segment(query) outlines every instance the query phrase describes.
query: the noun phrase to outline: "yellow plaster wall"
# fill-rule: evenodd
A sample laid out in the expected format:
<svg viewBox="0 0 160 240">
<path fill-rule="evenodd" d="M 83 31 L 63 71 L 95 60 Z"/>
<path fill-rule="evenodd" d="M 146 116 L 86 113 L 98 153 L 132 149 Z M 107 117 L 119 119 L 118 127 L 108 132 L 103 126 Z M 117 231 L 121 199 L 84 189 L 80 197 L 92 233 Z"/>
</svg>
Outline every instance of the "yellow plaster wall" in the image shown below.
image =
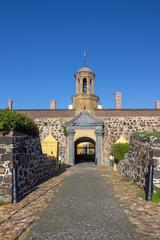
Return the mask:
<svg viewBox="0 0 160 240">
<path fill-rule="evenodd" d="M 43 154 L 45 154 L 49 157 L 57 158 L 58 154 L 58 143 L 56 139 L 50 134 L 46 137 L 46 138 L 41 141 L 42 150 Z"/>
<path fill-rule="evenodd" d="M 128 142 L 121 134 L 120 138 L 116 141 L 116 144 L 121 143 L 128 143 Z"/>
<path fill-rule="evenodd" d="M 93 139 L 95 141 L 96 141 L 96 137 L 95 130 L 89 129 L 77 129 L 75 130 L 74 141 L 75 141 L 80 138 L 83 137 L 87 137 Z"/>
</svg>

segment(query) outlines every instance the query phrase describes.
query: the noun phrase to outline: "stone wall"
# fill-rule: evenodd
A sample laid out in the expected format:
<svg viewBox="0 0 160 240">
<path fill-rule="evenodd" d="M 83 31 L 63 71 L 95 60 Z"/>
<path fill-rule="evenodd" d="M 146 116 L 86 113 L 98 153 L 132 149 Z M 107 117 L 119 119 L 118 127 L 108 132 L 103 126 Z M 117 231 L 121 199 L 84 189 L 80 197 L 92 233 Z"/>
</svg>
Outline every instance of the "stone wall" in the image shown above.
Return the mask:
<svg viewBox="0 0 160 240">
<path fill-rule="evenodd" d="M 160 130 L 160 117 L 107 117 L 103 118 L 97 118 L 98 120 L 102 120 L 104 123 L 104 160 L 107 160 L 109 154 L 112 146 L 120 137 L 122 134 L 126 139 L 126 140 L 130 141 L 130 137 L 134 132 L 141 131 L 155 131 Z"/>
<path fill-rule="evenodd" d="M 129 117 L 125 116 L 127 117 L 98 117 L 97 120 L 104 122 L 104 142 L 103 147 L 104 153 L 103 157 L 104 161 L 107 160 L 111 150 L 112 145 L 119 139 L 122 134 L 126 139 L 126 140 L 130 141 L 130 137 L 132 133 L 139 131 L 154 131 L 160 129 L 160 117 L 157 116 L 151 117 L 152 116 L 146 117 L 141 116 L 137 117 L 133 116 Z M 56 117 L 58 118 L 36 118 L 35 121 L 36 123 L 39 128 L 40 135 L 40 139 L 44 139 L 50 132 L 59 143 L 59 157 L 60 155 L 62 161 L 67 161 L 67 140 L 64 129 L 65 129 L 66 122 L 70 121 L 73 118 L 60 118 Z M 87 135 L 89 138 L 89 131 Z M 90 137 L 93 138 L 92 134 Z"/>
<path fill-rule="evenodd" d="M 36 123 L 39 129 L 40 139 L 42 140 L 50 133 L 52 134 L 55 139 L 59 142 L 59 156 L 60 156 L 62 161 L 66 161 L 67 157 L 67 139 L 65 133 L 65 126 L 66 122 L 70 120 L 70 118 L 66 119 L 58 118 L 37 118 L 36 120 L 35 118 L 35 123 Z"/>
<path fill-rule="evenodd" d="M 44 155 L 42 153 L 39 137 L 34 137 L 17 133 L 10 133 L 10 135 L 4 136 L 0 136 L 0 192 L 6 194 L 11 195 L 12 187 L 12 167 L 16 168 L 17 172 L 18 190 L 20 198 L 21 198 L 27 194 L 27 192 L 34 188 L 37 184 L 44 180 L 54 173 L 54 169 L 56 164 L 56 161 L 49 159 Z"/>
<path fill-rule="evenodd" d="M 126 155 L 124 160 L 120 161 L 119 166 L 120 172 L 125 176 L 130 177 L 128 178 L 135 182 L 140 186 L 143 187 L 145 186 L 145 177 L 148 171 L 148 166 L 153 163 L 155 166 L 158 165 L 158 162 L 160 158 L 160 139 L 153 137 L 147 137 L 132 135 L 130 140 L 130 144 L 129 151 Z"/>
<path fill-rule="evenodd" d="M 12 138 L 12 134 L 5 136 L 0 136 L 0 192 L 6 195 L 11 195 L 11 191 L 12 175 L 11 171 L 13 166 L 13 160 L 12 162 L 13 155 L 12 153 L 13 149 Z"/>
</svg>

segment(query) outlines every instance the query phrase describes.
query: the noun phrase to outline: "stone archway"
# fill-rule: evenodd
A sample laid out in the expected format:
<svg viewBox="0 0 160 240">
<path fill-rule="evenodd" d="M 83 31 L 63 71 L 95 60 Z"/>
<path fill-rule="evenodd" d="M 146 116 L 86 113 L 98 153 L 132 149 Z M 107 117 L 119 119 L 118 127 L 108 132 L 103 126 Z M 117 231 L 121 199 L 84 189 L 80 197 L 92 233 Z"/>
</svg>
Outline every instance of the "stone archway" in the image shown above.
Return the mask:
<svg viewBox="0 0 160 240">
<path fill-rule="evenodd" d="M 96 144 L 94 140 L 90 138 L 86 137 L 82 137 L 76 140 L 74 146 L 75 144 L 75 164 L 81 163 L 84 162 L 95 162 L 95 148 Z"/>
<path fill-rule="evenodd" d="M 96 145 L 95 152 L 95 162 L 99 165 L 103 164 L 103 140 L 104 126 L 103 122 L 99 121 L 98 121 L 89 113 L 85 111 L 83 111 L 74 118 L 69 122 L 66 125 L 67 140 L 68 162 L 69 164 L 74 165 L 75 163 L 75 149 L 74 142 L 76 134 L 77 131 L 81 130 L 88 131 L 88 133 L 91 129 L 93 133 L 94 131 Z M 89 135 L 85 136 L 84 134 L 83 137 L 89 137 Z M 93 139 L 92 136 L 91 139 Z"/>
</svg>

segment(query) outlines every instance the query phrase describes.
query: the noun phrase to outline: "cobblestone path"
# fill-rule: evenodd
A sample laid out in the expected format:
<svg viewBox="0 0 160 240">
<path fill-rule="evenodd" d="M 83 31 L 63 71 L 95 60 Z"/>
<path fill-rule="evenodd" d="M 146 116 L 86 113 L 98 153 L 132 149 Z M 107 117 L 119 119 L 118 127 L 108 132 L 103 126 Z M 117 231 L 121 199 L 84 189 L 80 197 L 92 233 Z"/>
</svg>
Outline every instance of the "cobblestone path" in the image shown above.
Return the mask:
<svg viewBox="0 0 160 240">
<path fill-rule="evenodd" d="M 135 232 L 134 228 L 129 222 L 126 216 L 119 206 L 116 200 L 113 196 L 108 187 L 98 172 L 96 166 L 91 163 L 84 163 L 76 166 L 74 170 L 64 181 L 64 182 L 48 206 L 41 215 L 41 217 L 33 227 L 26 238 L 28 240 L 49 240 L 53 239 L 60 240 L 105 240 L 115 239 L 118 240 L 131 240 L 140 239 Z"/>
</svg>

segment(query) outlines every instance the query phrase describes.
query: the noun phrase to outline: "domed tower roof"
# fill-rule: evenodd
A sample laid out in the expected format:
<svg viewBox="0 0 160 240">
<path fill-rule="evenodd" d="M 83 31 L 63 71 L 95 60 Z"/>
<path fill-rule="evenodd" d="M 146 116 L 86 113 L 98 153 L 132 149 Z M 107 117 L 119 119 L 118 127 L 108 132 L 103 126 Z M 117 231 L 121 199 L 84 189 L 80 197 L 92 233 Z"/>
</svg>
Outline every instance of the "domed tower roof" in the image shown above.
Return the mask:
<svg viewBox="0 0 160 240">
<path fill-rule="evenodd" d="M 85 72 L 83 71 L 87 72 L 85 71 L 89 72 L 93 73 L 93 72 L 90 68 L 86 67 L 84 67 L 80 68 L 77 72 Z"/>
<path fill-rule="evenodd" d="M 81 75 L 82 76 L 83 74 L 84 78 L 86 76 L 93 76 L 91 77 L 95 78 L 95 73 L 89 68 L 85 66 L 83 67 L 82 67 L 79 69 L 78 70 L 77 72 L 76 70 L 75 77 L 78 78 L 76 77 Z"/>
</svg>

